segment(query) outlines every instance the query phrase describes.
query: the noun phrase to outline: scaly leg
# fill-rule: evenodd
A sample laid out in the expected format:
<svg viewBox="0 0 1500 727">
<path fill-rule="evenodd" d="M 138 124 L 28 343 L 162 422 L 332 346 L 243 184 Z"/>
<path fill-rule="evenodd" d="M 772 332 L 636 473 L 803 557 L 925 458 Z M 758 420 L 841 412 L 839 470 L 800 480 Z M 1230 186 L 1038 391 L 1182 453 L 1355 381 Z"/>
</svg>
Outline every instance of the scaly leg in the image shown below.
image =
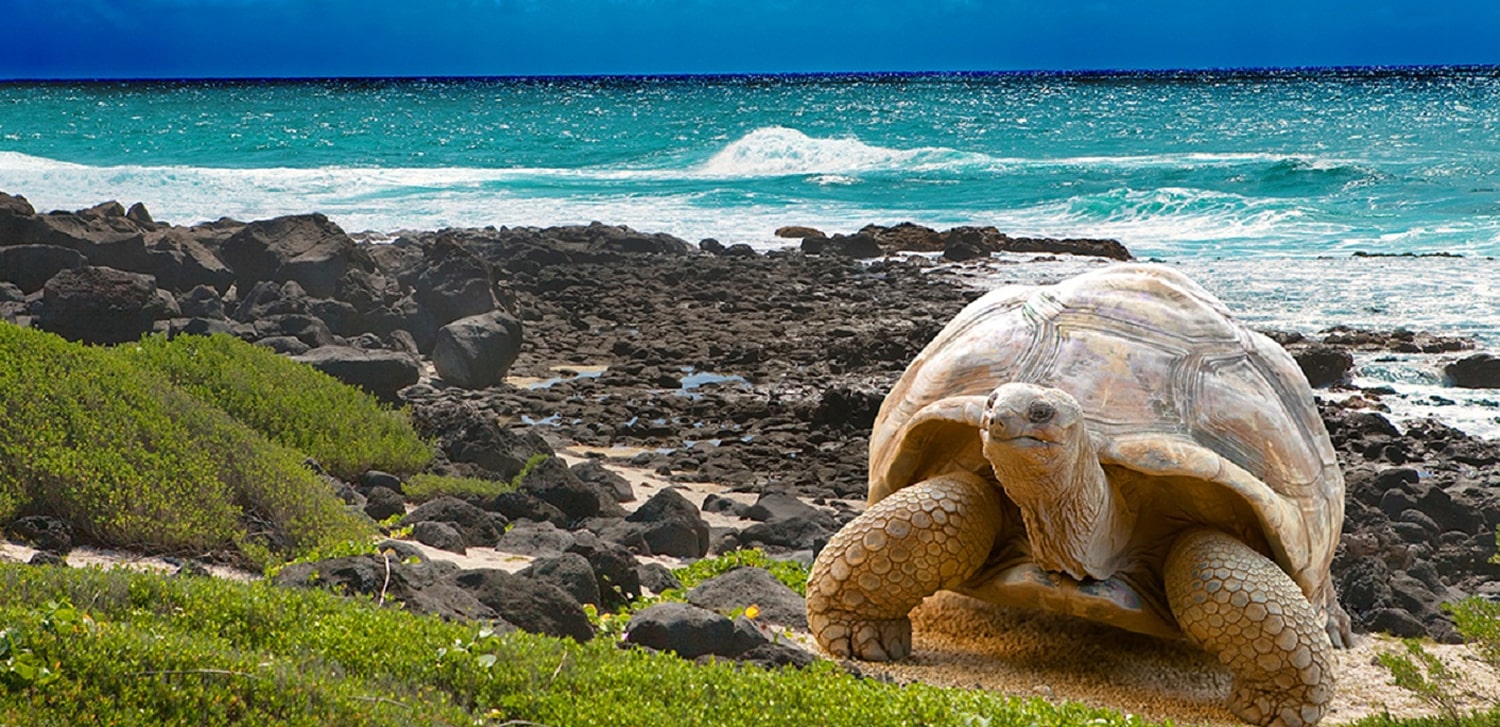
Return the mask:
<svg viewBox="0 0 1500 727">
<path fill-rule="evenodd" d="M 1277 727 L 1302 727 L 1316 724 L 1326 712 L 1334 690 L 1334 657 L 1325 622 L 1294 581 L 1273 562 L 1239 540 L 1215 530 L 1196 529 L 1179 536 L 1167 558 L 1164 575 L 1169 603 L 1180 627 L 1190 640 L 1215 656 L 1234 674 L 1234 690 L 1228 707 L 1248 723 Z"/>
<path fill-rule="evenodd" d="M 911 651 L 911 623 L 907 614 L 926 597 L 941 589 L 957 586 L 977 572 L 989 554 L 1002 521 L 1000 494 L 994 485 L 972 474 L 954 473 L 905 487 L 876 503 L 840 530 L 820 553 L 809 575 L 807 605 L 809 627 L 820 645 L 835 656 L 882 661 L 904 659 Z"/>
</svg>

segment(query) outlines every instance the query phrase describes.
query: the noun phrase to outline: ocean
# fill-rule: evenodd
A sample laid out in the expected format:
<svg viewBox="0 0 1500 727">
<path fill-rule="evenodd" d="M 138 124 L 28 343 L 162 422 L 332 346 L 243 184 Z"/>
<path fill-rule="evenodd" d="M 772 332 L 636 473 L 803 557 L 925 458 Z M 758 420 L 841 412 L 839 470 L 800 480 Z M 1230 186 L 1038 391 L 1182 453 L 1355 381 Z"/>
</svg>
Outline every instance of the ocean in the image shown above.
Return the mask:
<svg viewBox="0 0 1500 727">
<path fill-rule="evenodd" d="M 796 243 L 773 236 L 783 224 L 847 233 L 867 224 L 992 225 L 1015 236 L 1118 238 L 1137 256 L 1183 266 L 1254 326 L 1314 332 L 1336 324 L 1473 336 L 1486 349 L 1500 343 L 1500 161 L 1500 68 L 1047 74 L 1043 73 L 475 79 L 0 83 L 0 190 L 26 196 L 39 210 L 84 208 L 106 200 L 141 201 L 158 220 L 187 224 L 229 216 L 243 221 L 320 210 L 350 232 L 605 222 L 768 249 Z M 1361 383 L 1396 385 L 1396 418 L 1433 415 L 1484 436 L 1500 436 L 1500 392 L 1464 392 L 1442 386 L 1439 358 L 1368 355 L 1359 360 Z M 1055 274 L 1075 261 L 1043 272 L 1000 269 L 996 279 Z"/>
</svg>

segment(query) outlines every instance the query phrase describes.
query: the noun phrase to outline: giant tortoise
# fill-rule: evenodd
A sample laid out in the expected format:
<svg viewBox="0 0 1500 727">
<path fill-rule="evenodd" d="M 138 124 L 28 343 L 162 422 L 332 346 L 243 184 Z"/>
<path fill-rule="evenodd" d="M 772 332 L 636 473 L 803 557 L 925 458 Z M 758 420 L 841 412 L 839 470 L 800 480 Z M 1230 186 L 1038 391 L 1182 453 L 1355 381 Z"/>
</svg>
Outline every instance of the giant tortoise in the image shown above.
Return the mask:
<svg viewBox="0 0 1500 727">
<path fill-rule="evenodd" d="M 902 659 L 911 651 L 910 609 L 943 588 L 998 604 L 1060 612 L 1147 634 L 1184 639 L 1217 656 L 1234 676 L 1229 708 L 1247 723 L 1310 726 L 1323 717 L 1335 686 L 1332 647 L 1350 644 L 1349 621 L 1336 599 L 1329 572 L 1344 514 L 1344 482 L 1305 376 L 1283 348 L 1233 319 L 1221 302 L 1187 277 L 1167 266 L 1120 263 L 1048 286 L 1013 286 L 994 290 L 964 308 L 912 362 L 882 404 L 870 441 L 868 508 L 833 537 L 813 565 L 808 591 L 808 623 L 821 646 L 834 655 L 872 660 Z"/>
</svg>

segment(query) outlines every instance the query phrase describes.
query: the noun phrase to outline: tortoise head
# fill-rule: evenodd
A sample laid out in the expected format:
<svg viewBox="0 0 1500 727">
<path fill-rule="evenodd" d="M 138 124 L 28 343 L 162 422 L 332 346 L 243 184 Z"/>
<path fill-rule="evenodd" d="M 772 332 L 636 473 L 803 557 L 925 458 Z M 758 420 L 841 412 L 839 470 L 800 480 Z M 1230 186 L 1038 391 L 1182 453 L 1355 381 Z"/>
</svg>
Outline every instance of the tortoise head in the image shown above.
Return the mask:
<svg viewBox="0 0 1500 727">
<path fill-rule="evenodd" d="M 1066 391 L 1023 383 L 1005 383 L 993 390 L 983 409 L 979 425 L 983 451 L 1006 495 L 1020 508 L 1036 563 L 1046 570 L 1065 572 L 1076 578 L 1106 578 L 1112 575 L 1128 532 L 1101 467 L 1079 403 Z"/>
<path fill-rule="evenodd" d="M 1053 448 L 1067 445 L 1084 436 L 1082 408 L 1071 395 L 1061 390 L 1024 383 L 1004 383 L 993 390 L 986 401 L 981 420 L 981 435 L 987 453 L 994 446 L 1018 449 Z"/>
</svg>

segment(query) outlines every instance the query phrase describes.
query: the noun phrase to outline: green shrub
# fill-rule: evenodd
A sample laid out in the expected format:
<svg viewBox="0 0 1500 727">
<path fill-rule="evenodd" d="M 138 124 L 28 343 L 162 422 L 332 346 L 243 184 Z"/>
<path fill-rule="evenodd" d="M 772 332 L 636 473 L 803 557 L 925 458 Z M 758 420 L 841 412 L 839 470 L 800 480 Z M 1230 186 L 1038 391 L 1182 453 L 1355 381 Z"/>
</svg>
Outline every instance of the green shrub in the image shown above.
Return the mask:
<svg viewBox="0 0 1500 727">
<path fill-rule="evenodd" d="M 404 413 L 385 408 L 373 397 L 317 370 L 221 333 L 210 337 L 181 336 L 171 339 L 158 335 L 116 348 L 121 355 L 136 364 L 157 371 L 188 392 L 221 409 L 275 441 L 309 455 L 334 475 L 348 479 L 372 468 L 403 474 L 419 471 L 432 457 L 432 449 L 417 436 Z"/>
<path fill-rule="evenodd" d="M 145 574 L 0 565 L 0 620 L 25 634 L 24 646 L 55 675 L 44 685 L 0 687 L 0 725 L 96 724 L 189 725 L 266 724 L 324 725 L 494 724 L 601 725 L 761 725 L 770 724 L 883 725 L 1143 725 L 1141 719 L 1072 704 L 1058 706 L 986 692 L 896 685 L 852 677 L 829 662 L 804 671 L 706 666 L 597 639 L 586 644 L 523 633 L 495 634 L 480 625 L 448 622 L 313 590 L 279 589 L 264 582 L 244 584 L 208 579 L 167 578 Z M 46 627 L 50 602 L 88 611 Z"/>
<path fill-rule="evenodd" d="M 1500 668 L 1500 603 L 1476 597 L 1471 597 L 1454 603 L 1444 604 L 1444 609 L 1450 613 L 1459 632 L 1467 642 L 1474 644 L 1479 650 L 1483 658 L 1493 667 Z"/>
<path fill-rule="evenodd" d="M 675 570 L 674 574 L 685 589 L 689 589 L 740 566 L 750 566 L 763 568 L 800 595 L 805 596 L 808 571 L 806 567 L 794 561 L 774 560 L 758 548 L 751 548 L 732 551 L 716 557 L 702 559 Z"/>
<path fill-rule="evenodd" d="M 225 414 L 103 349 L 73 344 L 51 334 L 0 323 L 0 447 L 0 521 L 25 513 L 50 514 L 66 520 L 85 541 L 157 552 L 240 551 L 254 561 L 300 552 L 328 539 L 347 539 L 363 532 L 324 483 L 303 466 L 301 454 L 270 442 Z"/>
<path fill-rule="evenodd" d="M 404 494 L 411 500 L 423 502 L 443 496 L 453 496 L 463 498 L 488 498 L 507 492 L 514 492 L 533 470 L 548 459 L 549 455 L 538 453 L 529 457 L 520 470 L 509 482 L 427 473 L 415 475 L 407 481 Z"/>
<path fill-rule="evenodd" d="M 1419 640 L 1408 638 L 1403 640 L 1405 652 L 1385 652 L 1377 655 L 1378 662 L 1391 673 L 1395 685 L 1413 693 L 1423 701 L 1438 709 L 1441 714 L 1453 724 L 1458 724 L 1460 717 L 1459 704 L 1461 697 L 1459 686 L 1459 674 L 1426 650 Z"/>
<path fill-rule="evenodd" d="M 490 498 L 505 492 L 510 492 L 516 489 L 512 483 L 474 478 L 423 473 L 411 476 L 404 484 L 404 490 L 408 499 L 419 503 L 445 496 L 453 496 L 461 498 Z"/>
</svg>

